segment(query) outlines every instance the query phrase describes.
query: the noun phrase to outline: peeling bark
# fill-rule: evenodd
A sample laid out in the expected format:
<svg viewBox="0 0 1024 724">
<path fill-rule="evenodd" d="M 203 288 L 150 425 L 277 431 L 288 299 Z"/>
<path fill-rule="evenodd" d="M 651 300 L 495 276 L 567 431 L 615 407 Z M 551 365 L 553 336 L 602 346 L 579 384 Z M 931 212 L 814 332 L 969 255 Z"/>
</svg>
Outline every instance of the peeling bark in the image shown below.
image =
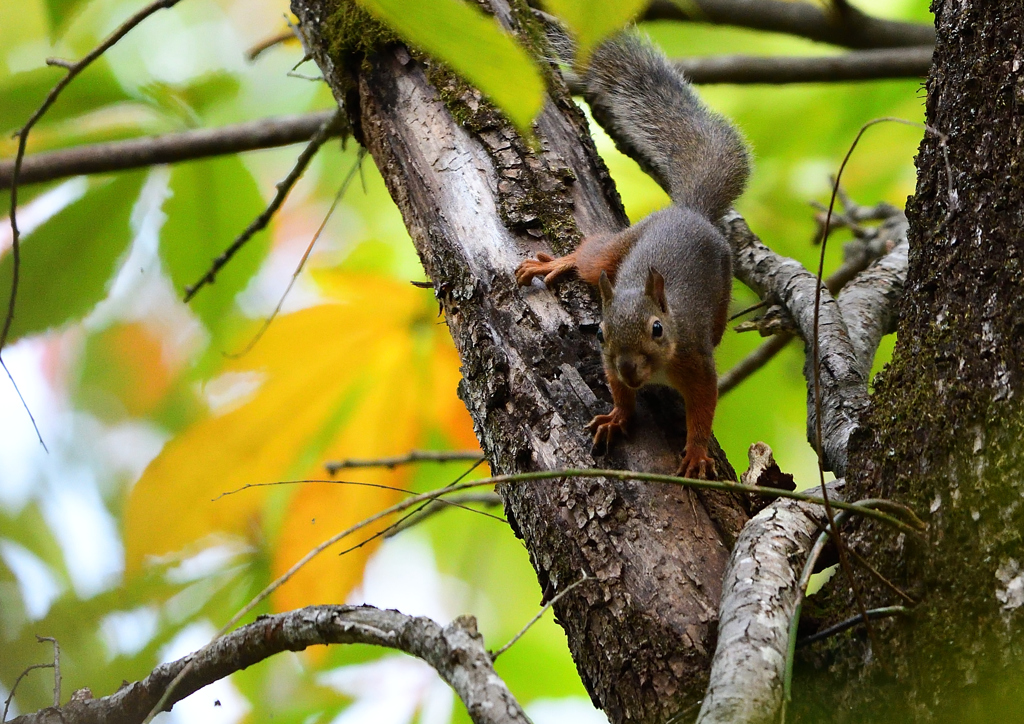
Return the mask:
<svg viewBox="0 0 1024 724">
<path fill-rule="evenodd" d="M 798 585 L 806 558 L 818 534 L 828 523 L 824 506 L 790 500 L 779 500 L 767 507 L 747 523 L 733 550 L 723 583 L 718 641 L 708 689 L 697 720 L 698 724 L 768 724 L 777 720 L 782 701 L 786 657 L 788 652 L 790 622 L 803 594 Z M 829 485 L 830 498 L 842 499 L 842 480 Z"/>
</svg>

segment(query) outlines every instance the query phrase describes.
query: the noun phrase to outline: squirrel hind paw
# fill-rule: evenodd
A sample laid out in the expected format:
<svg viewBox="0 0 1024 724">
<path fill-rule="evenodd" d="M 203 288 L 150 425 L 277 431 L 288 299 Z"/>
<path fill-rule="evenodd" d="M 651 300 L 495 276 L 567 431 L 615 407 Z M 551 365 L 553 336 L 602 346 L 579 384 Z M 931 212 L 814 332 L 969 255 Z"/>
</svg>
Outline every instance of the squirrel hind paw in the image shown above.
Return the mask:
<svg viewBox="0 0 1024 724">
<path fill-rule="evenodd" d="M 691 453 L 688 451 L 683 457 L 678 468 L 674 475 L 693 479 L 708 480 L 716 479 L 716 466 L 714 460 L 707 456 L 706 450 L 702 451 L 698 450 Z"/>
</svg>

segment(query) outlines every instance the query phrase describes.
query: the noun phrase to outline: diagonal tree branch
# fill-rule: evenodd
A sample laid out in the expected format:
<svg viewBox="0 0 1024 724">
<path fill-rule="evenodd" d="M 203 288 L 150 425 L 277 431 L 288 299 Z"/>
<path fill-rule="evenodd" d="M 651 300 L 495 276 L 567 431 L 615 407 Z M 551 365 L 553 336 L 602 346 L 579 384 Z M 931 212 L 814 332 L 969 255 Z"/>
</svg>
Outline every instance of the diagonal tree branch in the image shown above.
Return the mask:
<svg viewBox="0 0 1024 724">
<path fill-rule="evenodd" d="M 866 376 L 857 364 L 857 357 L 837 304 L 826 289 L 821 302 L 819 325 L 819 356 L 822 396 L 822 444 L 825 466 L 840 476 L 846 470 L 848 436 L 857 428 L 857 421 L 867 402 L 867 387 Z M 722 220 L 734 253 L 734 270 L 736 277 L 765 299 L 771 299 L 783 305 L 791 315 L 804 342 L 813 338 L 815 293 L 818 286 L 817 278 L 798 262 L 778 255 L 763 244 L 750 230 L 738 214 L 731 212 Z M 812 385 L 811 356 L 808 352 L 804 375 L 808 381 L 808 440 L 815 440 L 815 415 Z"/>
<path fill-rule="evenodd" d="M 20 170 L 19 185 L 44 182 L 82 174 L 102 173 L 198 159 L 214 156 L 282 146 L 309 140 L 334 112 L 329 110 L 308 114 L 264 119 L 217 128 L 192 130 L 113 142 L 86 145 L 25 156 Z M 0 162 L 0 189 L 9 188 L 12 181 L 14 161 Z M 331 129 L 340 136 L 342 129 Z"/>
<path fill-rule="evenodd" d="M 828 522 L 823 506 L 788 500 L 773 502 L 748 522 L 733 549 L 723 582 L 718 640 L 711 670 L 708 689 L 697 720 L 698 724 L 766 724 L 776 721 L 783 695 L 783 677 L 789 643 L 790 623 L 802 595 L 798 584 L 805 559 L 819 531 Z M 829 499 L 841 498 L 843 480 L 829 483 Z M 821 494 L 815 489 L 810 494 Z"/>
<path fill-rule="evenodd" d="M 880 214 L 890 212 L 884 223 L 875 229 L 857 231 L 858 238 L 848 243 L 844 249 L 845 261 L 825 281 L 825 286 L 834 297 L 876 260 L 890 253 L 895 253 L 901 243 L 906 244 L 907 225 L 906 218 L 901 211 L 883 206 L 868 208 L 849 204 L 855 208 L 854 216 L 860 216 L 864 219 L 877 219 Z M 719 378 L 719 394 L 723 395 L 733 389 L 768 362 L 797 336 L 793 332 L 784 331 L 776 334 L 764 342 Z M 866 380 L 870 370 L 874 353 L 882 336 L 894 330 L 895 320 L 884 320 L 881 324 L 883 329 L 872 343 L 868 343 L 865 348 L 869 348 L 871 357 L 863 371 Z M 850 329 L 851 340 L 856 348 L 859 342 L 854 339 L 854 331 Z M 861 348 L 857 349 L 858 359 L 862 359 Z M 844 313 L 844 319 L 849 327 L 850 321 Z"/>
<path fill-rule="evenodd" d="M 668 0 L 654 0 L 642 17 L 643 20 L 675 20 L 729 25 L 801 36 L 812 40 L 853 48 L 883 48 L 934 45 L 936 32 L 931 25 L 885 20 L 872 17 L 844 3 L 842 14 L 829 13 L 814 4 L 806 2 L 786 2 L 782 0 L 696 0 L 685 3 Z"/>
<path fill-rule="evenodd" d="M 896 303 L 902 295 L 908 264 L 909 245 L 906 238 L 907 222 L 903 217 L 903 240 L 887 255 L 875 263 L 844 288 L 837 300 L 854 348 L 858 366 L 866 380 L 869 376 L 879 343 L 884 335 L 895 331 L 897 322 Z"/>
<path fill-rule="evenodd" d="M 227 634 L 201 652 L 160 666 L 144 679 L 124 686 L 115 693 L 99 699 L 76 697 L 62 707 L 53 707 L 13 719 L 11 724 L 138 724 L 157 702 L 168 684 L 191 662 L 190 670 L 176 687 L 167 708 L 205 686 L 284 651 L 300 651 L 313 645 L 362 643 L 395 649 L 416 656 L 432 666 L 463 700 L 475 724 L 529 724 L 520 706 L 496 672 L 472 617 L 460 617 L 444 627 L 426 617 L 412 617 L 393 610 L 383 610 L 368 606 L 312 606 L 285 613 L 259 617 L 255 622 Z"/>
</svg>

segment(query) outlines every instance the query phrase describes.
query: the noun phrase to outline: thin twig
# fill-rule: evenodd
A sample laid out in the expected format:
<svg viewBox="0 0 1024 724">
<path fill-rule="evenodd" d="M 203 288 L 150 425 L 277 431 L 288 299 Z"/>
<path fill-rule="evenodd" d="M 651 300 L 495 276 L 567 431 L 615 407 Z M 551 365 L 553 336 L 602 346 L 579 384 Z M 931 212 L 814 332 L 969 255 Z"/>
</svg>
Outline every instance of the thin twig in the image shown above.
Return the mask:
<svg viewBox="0 0 1024 724">
<path fill-rule="evenodd" d="M 790 332 L 781 332 L 772 336 L 761 344 L 728 371 L 719 377 L 718 384 L 718 395 L 722 396 L 733 389 L 772 359 L 795 338 L 795 334 Z"/>
<path fill-rule="evenodd" d="M 821 498 L 790 491 L 717 481 L 699 480 L 659 474 L 617 470 L 587 469 L 561 469 L 494 476 L 473 481 L 461 482 L 412 496 L 370 516 L 324 541 L 312 549 L 280 576 L 269 584 L 227 622 L 215 636 L 214 641 L 230 630 L 246 615 L 290 579 L 311 560 L 344 538 L 384 518 L 437 499 L 442 496 L 478 487 L 563 478 L 606 478 L 622 481 L 633 480 L 664 483 L 702 489 L 722 490 L 788 498 L 821 505 Z M 884 522 L 912 535 L 926 527 L 909 508 L 901 508 L 901 513 L 906 516 L 908 523 L 866 506 L 835 501 L 832 506 Z M 168 686 L 142 724 L 146 724 L 163 709 L 175 687 L 190 670 L 187 665 Z"/>
<path fill-rule="evenodd" d="M 53 702 L 53 707 L 59 707 L 61 699 L 61 685 L 62 681 L 60 665 L 60 648 L 57 639 L 53 637 L 47 637 L 36 635 L 38 643 L 50 642 L 53 646 L 53 657 L 54 679 Z"/>
<path fill-rule="evenodd" d="M 764 84 L 831 83 L 904 78 L 919 78 L 927 75 L 932 60 L 933 46 L 875 49 L 855 51 L 839 55 L 811 57 L 727 55 L 673 59 L 672 64 L 695 84 Z"/>
<path fill-rule="evenodd" d="M 85 174 L 98 174 L 193 160 L 254 150 L 278 147 L 308 141 L 333 114 L 332 110 L 296 115 L 265 118 L 220 127 L 195 129 L 167 134 L 77 146 L 54 151 L 25 155 L 19 173 L 19 187 Z M 0 190 L 10 187 L 14 165 L 14 160 L 0 162 Z"/>
<path fill-rule="evenodd" d="M 28 416 L 35 431 L 40 444 L 47 453 L 49 452 L 41 434 L 40 430 L 32 412 L 24 398 L 17 384 L 2 358 L 2 354 L 0 354 L 0 365 L 8 377 L 22 405 Z"/>
<path fill-rule="evenodd" d="M 835 520 L 825 484 L 822 441 L 820 363 L 818 356 L 818 329 L 824 262 L 829 233 L 829 227 L 844 170 L 863 134 L 871 127 L 880 123 L 893 122 L 922 128 L 938 136 L 944 152 L 947 146 L 947 136 L 928 125 L 891 117 L 883 117 L 869 121 L 862 126 L 842 161 L 835 179 L 828 209 L 822 230 L 821 249 L 817 274 L 819 282 L 815 290 L 814 322 L 812 338 L 812 363 L 815 411 L 815 441 L 818 460 L 819 478 L 826 513 L 831 529 L 836 531 L 835 541 L 841 568 L 851 587 L 873 648 L 880 653 L 861 593 L 847 558 L 847 547 L 840 532 L 835 528 Z M 952 184 L 952 173 L 945 155 L 951 211 L 956 200 Z"/>
<path fill-rule="evenodd" d="M 453 505 L 485 515 L 506 524 L 507 520 L 502 517 L 467 507 L 472 503 L 493 507 L 501 505 L 503 501 L 498 494 L 490 492 L 475 492 L 436 500 L 426 505 L 419 511 L 409 515 L 401 525 L 396 524 L 384 537 L 389 538 L 409 528 L 419 524 L 436 514 L 444 511 Z"/>
<path fill-rule="evenodd" d="M 277 191 L 274 198 L 262 213 L 213 261 L 209 270 L 195 283 L 185 289 L 184 302 L 189 302 L 201 288 L 208 284 L 213 283 L 217 274 L 254 234 L 266 227 L 310 162 L 322 145 L 341 128 L 344 120 L 344 114 L 339 107 L 331 117 L 321 125 L 299 157 L 287 177 L 277 184 Z"/>
<path fill-rule="evenodd" d="M 783 697 L 780 720 L 784 724 L 786 719 L 786 711 L 789 703 L 792 699 L 792 681 L 797 643 L 796 634 L 802 611 L 802 605 L 810 579 L 819 558 L 824 549 L 832 531 L 838 532 L 834 525 L 840 525 L 848 516 L 848 512 L 844 511 L 835 517 L 834 523 L 820 533 L 809 552 L 797 584 L 797 600 L 789 624 L 787 653 L 783 681 Z"/>
<path fill-rule="evenodd" d="M 858 615 L 797 641 L 796 646 L 800 648 L 840 633 L 862 622 L 900 615 L 911 615 L 912 609 L 898 605 L 871 609 L 864 614 Z"/>
<path fill-rule="evenodd" d="M 294 30 L 290 29 L 265 39 L 257 43 L 248 49 L 245 53 L 245 57 L 249 62 L 253 62 L 264 52 L 276 46 L 291 40 L 296 40 L 296 35 Z"/>
<path fill-rule="evenodd" d="M 0 718 L 0 722 L 6 722 L 8 711 L 18 686 L 23 678 L 30 672 L 36 669 L 51 668 L 55 667 L 53 663 L 48 663 L 44 664 L 34 664 L 29 666 L 19 674 L 5 702 L 2 718 Z"/>
<path fill-rule="evenodd" d="M 395 486 L 361 481 L 349 481 L 330 479 L 300 479 L 296 480 L 277 481 L 266 483 L 251 483 L 229 491 L 223 492 L 210 501 L 214 502 L 226 496 L 237 494 L 246 490 L 264 487 L 316 484 L 341 485 L 372 488 L 413 495 L 415 491 Z M 454 507 L 483 515 L 502 522 L 507 522 L 501 517 L 469 507 L 466 503 L 500 504 L 500 498 L 494 494 L 480 493 L 462 495 L 458 500 L 450 498 L 444 499 L 437 499 L 427 506 L 428 510 L 435 506 L 437 510 L 430 510 L 429 515 L 444 509 Z M 399 532 L 395 530 L 392 534 Z"/>
<path fill-rule="evenodd" d="M 365 147 L 360 147 L 355 163 L 345 178 L 325 216 L 306 248 L 275 308 L 244 348 L 238 352 L 224 355 L 229 358 L 236 359 L 243 356 L 253 349 L 263 336 L 271 324 L 280 312 L 285 300 L 293 287 L 307 260 L 315 244 L 319 239 L 336 208 L 344 196 L 350 184 L 363 161 L 367 152 Z"/>
<path fill-rule="evenodd" d="M 587 576 L 584 571 L 581 578 L 568 586 L 556 595 L 549 601 L 528 621 L 526 625 L 505 644 L 496 651 L 489 654 L 492 662 L 522 638 L 526 633 L 544 614 L 549 609 L 574 589 L 586 581 L 598 579 Z"/>
<path fill-rule="evenodd" d="M 440 463 L 458 461 L 472 461 L 483 460 L 483 455 L 478 451 L 469 450 L 463 451 L 444 451 L 414 450 L 404 455 L 373 459 L 350 459 L 326 463 L 325 467 L 328 473 L 333 475 L 343 469 L 364 468 L 392 468 L 402 465 L 424 462 L 436 462 Z"/>
<path fill-rule="evenodd" d="M 918 603 L 916 600 L 896 585 L 874 567 L 862 556 L 857 552 L 855 548 L 850 548 L 849 552 L 854 561 L 860 565 L 873 577 L 879 582 L 905 601 L 908 605 L 913 606 Z"/>
<path fill-rule="evenodd" d="M 18 138 L 18 146 L 11 179 L 10 196 L 10 222 L 12 233 L 12 281 L 8 307 L 0 336 L 0 352 L 6 343 L 14 315 L 19 280 L 20 264 L 20 234 L 16 217 L 18 180 L 25 153 L 28 135 L 33 127 L 53 104 L 62 91 L 84 70 L 132 29 L 158 10 L 173 7 L 180 0 L 156 0 L 129 18 L 110 35 L 79 61 L 67 66 L 68 72 L 51 90 L 41 105 L 32 115 L 23 127 L 15 134 Z"/>
</svg>

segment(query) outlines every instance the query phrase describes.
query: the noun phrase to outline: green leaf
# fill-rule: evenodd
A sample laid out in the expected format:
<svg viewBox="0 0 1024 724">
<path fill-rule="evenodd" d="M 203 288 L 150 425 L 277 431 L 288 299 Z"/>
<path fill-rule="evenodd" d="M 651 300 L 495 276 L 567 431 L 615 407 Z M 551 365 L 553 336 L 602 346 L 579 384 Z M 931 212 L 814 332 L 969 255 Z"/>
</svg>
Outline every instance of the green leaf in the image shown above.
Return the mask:
<svg viewBox="0 0 1024 724">
<path fill-rule="evenodd" d="M 604 38 L 632 21 L 648 4 L 649 0 L 546 0 L 545 5 L 548 10 L 563 19 L 573 31 L 577 41 L 579 59 L 584 60 L 592 49 Z"/>
<path fill-rule="evenodd" d="M 50 38 L 52 39 L 58 36 L 68 23 L 88 0 L 45 0 L 45 6 L 49 20 Z"/>
<path fill-rule="evenodd" d="M 265 207 L 255 181 L 238 156 L 226 156 L 221 158 L 178 165 L 173 168 L 170 180 L 171 196 L 165 204 L 166 221 L 161 232 L 160 257 L 178 293 L 195 282 L 206 273 L 213 261 Z M 270 235 L 264 230 L 253 237 L 216 277 L 216 281 L 202 289 L 190 303 L 191 308 L 205 324 L 216 343 L 228 329 L 235 298 L 258 269 L 270 246 Z"/>
<path fill-rule="evenodd" d="M 410 3 L 406 0 L 358 0 L 366 9 L 385 22 L 407 41 L 445 62 L 490 98 L 508 117 L 524 135 L 531 135 L 530 124 L 543 105 L 545 89 L 539 70 L 525 50 L 503 31 L 496 20 L 483 14 L 479 9 L 459 0 L 422 0 Z"/>
<path fill-rule="evenodd" d="M 144 171 L 119 176 L 112 181 L 95 187 L 46 222 L 22 241 L 20 278 L 14 319 L 10 331 L 10 342 L 30 333 L 40 332 L 83 316 L 106 295 L 108 283 L 119 267 L 119 261 L 131 242 L 130 216 L 145 176 Z M 6 310 L 9 302 L 13 271 L 13 255 L 9 252 L 0 259 L 0 309 Z"/>
<path fill-rule="evenodd" d="M 112 104 L 132 100 L 115 78 L 105 60 L 101 58 L 91 65 L 64 90 L 39 124 L 56 122 Z M 12 131 L 22 127 L 43 101 L 49 92 L 67 71 L 61 68 L 44 67 L 11 76 L 0 82 L 0 132 Z"/>
</svg>

